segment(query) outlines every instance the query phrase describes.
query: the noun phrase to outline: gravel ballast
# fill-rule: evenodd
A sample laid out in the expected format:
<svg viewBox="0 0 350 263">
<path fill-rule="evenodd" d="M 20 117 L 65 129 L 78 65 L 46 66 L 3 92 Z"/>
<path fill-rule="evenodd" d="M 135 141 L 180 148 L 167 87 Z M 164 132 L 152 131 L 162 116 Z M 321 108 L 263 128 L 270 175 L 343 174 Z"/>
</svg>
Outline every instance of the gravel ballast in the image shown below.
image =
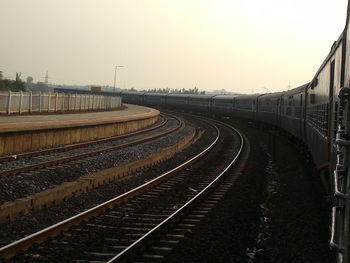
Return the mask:
<svg viewBox="0 0 350 263">
<path fill-rule="evenodd" d="M 108 184 L 102 185 L 82 195 L 70 199 L 57 205 L 52 206 L 42 211 L 36 211 L 31 214 L 25 215 L 13 221 L 0 224 L 0 246 L 23 237 L 74 215 L 84 211 L 102 202 L 104 202 L 152 179 L 186 161 L 189 156 L 194 156 L 207 147 L 215 134 L 215 130 L 209 126 L 198 122 L 192 122 L 200 131 L 205 127 L 206 131 L 196 142 L 173 157 L 169 160 L 145 170 L 136 173 L 121 180 L 114 181 Z"/>
<path fill-rule="evenodd" d="M 175 144 L 182 139 L 194 132 L 194 127 L 188 123 L 186 126 L 171 134 L 152 141 L 140 144 L 114 151 L 71 162 L 61 165 L 15 175 L 0 177 L 0 204 L 20 198 L 26 197 L 32 194 L 40 192 L 66 182 L 70 182 L 76 180 L 80 177 L 98 172 L 102 170 L 117 166 L 134 161 L 143 159 L 152 154 L 157 153 L 160 149 L 168 147 Z M 127 141 L 131 140 L 129 137 Z"/>
<path fill-rule="evenodd" d="M 236 127 L 243 131 L 249 139 L 251 144 L 251 154 L 244 173 L 218 206 L 201 223 L 173 252 L 168 255 L 166 262 L 177 262 L 180 257 L 182 262 L 246 262 L 250 263 L 271 262 L 330 263 L 334 262 L 334 255 L 328 248 L 330 210 L 326 194 L 323 190 L 319 177 L 313 173 L 313 166 L 307 163 L 299 148 L 281 136 L 276 136 L 276 155 L 272 156 L 272 136 L 265 127 L 261 128 L 246 121 L 230 121 Z"/>
<path fill-rule="evenodd" d="M 314 173 L 313 166 L 307 162 L 300 149 L 280 134 L 275 137 L 276 149 L 276 155 L 273 155 L 272 145 L 273 137 L 268 128 L 245 121 L 227 120 L 244 133 L 250 141 L 251 149 L 251 154 L 246 167 L 242 175 L 217 206 L 183 240 L 167 257 L 165 262 L 241 262 L 256 263 L 279 262 L 284 263 L 293 262 L 330 263 L 335 262 L 333 253 L 329 249 L 328 245 L 329 235 L 330 205 L 327 200 L 327 196 L 322 187 L 319 177 Z M 4 244 L 29 234 L 82 211 L 146 181 L 186 160 L 188 155 L 197 153 L 207 145 L 213 129 L 203 134 L 196 144 L 177 154 L 171 160 L 121 180 L 104 185 L 85 194 L 49 208 L 20 218 L 12 222 L 0 224 L 0 242 Z"/>
</svg>

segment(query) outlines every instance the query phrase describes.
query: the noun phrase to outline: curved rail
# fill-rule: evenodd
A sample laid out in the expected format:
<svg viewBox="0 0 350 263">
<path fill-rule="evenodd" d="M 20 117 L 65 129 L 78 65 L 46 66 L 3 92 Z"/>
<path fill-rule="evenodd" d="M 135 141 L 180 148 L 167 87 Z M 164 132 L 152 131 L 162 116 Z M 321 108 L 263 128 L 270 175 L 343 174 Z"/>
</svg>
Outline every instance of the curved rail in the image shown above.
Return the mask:
<svg viewBox="0 0 350 263">
<path fill-rule="evenodd" d="M 112 136 L 112 137 L 85 142 L 73 144 L 41 150 L 29 152 L 14 154 L 0 157 L 0 163 L 26 158 L 39 156 L 57 152 L 63 152 L 75 149 L 89 146 L 113 141 L 130 137 L 158 129 L 164 126 L 165 126 L 169 119 L 165 119 L 162 114 L 161 116 L 163 119 L 161 123 L 160 124 L 150 128 L 143 129 L 138 131 L 125 134 L 121 135 Z"/>
<path fill-rule="evenodd" d="M 18 174 L 24 172 L 30 171 L 38 169 L 52 166 L 69 162 L 76 160 L 85 158 L 98 155 L 102 153 L 106 153 L 139 144 L 153 140 L 157 139 L 175 132 L 185 125 L 184 123 L 178 119 L 179 125 L 172 129 L 168 131 L 159 134 L 146 137 L 132 142 L 126 143 L 120 145 L 108 147 L 92 151 L 86 153 L 78 154 L 71 156 L 52 160 L 35 164 L 17 168 L 13 169 L 7 170 L 0 172 L 0 176 L 5 176 Z"/>
<path fill-rule="evenodd" d="M 59 235 L 63 231 L 67 230 L 71 227 L 89 219 L 90 218 L 99 214 L 110 208 L 122 203 L 157 185 L 168 177 L 181 171 L 196 162 L 208 153 L 217 143 L 220 137 L 220 133 L 216 126 L 217 135 L 211 144 L 205 149 L 194 157 L 175 168 L 144 184 L 138 187 L 99 205 L 54 225 L 32 234 L 19 240 L 0 248 L 0 258 L 5 258 L 7 259 L 12 257 L 19 251 L 28 249 L 32 244 L 44 242 L 47 238 Z"/>
<path fill-rule="evenodd" d="M 176 220 L 180 216 L 187 211 L 201 198 L 205 195 L 216 186 L 229 169 L 231 169 L 241 155 L 244 146 L 244 142 L 242 134 L 236 129 L 230 125 L 222 122 L 216 121 L 221 124 L 231 129 L 236 132 L 239 136 L 240 140 L 240 144 L 239 151 L 226 168 L 207 186 L 179 209 L 155 227 L 122 251 L 109 261 L 107 262 L 109 263 L 126 260 L 132 254 L 144 247 L 152 238 L 160 233 Z"/>
</svg>

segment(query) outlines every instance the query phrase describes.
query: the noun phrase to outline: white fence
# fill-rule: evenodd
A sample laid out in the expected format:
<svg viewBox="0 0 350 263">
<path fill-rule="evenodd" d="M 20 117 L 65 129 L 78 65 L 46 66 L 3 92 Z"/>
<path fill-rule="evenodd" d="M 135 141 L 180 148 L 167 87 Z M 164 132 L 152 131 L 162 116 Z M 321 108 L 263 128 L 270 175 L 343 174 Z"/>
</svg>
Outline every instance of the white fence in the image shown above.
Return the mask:
<svg viewBox="0 0 350 263">
<path fill-rule="evenodd" d="M 109 110 L 117 108 L 121 106 L 121 97 L 117 97 L 96 95 L 91 95 L 63 93 L 48 93 L 16 92 L 0 92 L 0 114 L 18 114 L 27 113 L 50 112 L 76 111 L 99 110 Z"/>
</svg>

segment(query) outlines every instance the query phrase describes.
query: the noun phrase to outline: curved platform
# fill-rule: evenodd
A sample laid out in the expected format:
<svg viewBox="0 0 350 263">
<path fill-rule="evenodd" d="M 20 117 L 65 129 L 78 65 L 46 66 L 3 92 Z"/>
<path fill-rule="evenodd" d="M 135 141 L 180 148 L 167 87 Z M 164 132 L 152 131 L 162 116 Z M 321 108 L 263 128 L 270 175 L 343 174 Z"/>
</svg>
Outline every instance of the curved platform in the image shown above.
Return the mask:
<svg viewBox="0 0 350 263">
<path fill-rule="evenodd" d="M 160 113 L 159 111 L 151 108 L 128 104 L 124 104 L 127 108 L 123 110 L 100 112 L 95 112 L 64 114 L 36 115 L 14 116 L 0 116 L 0 154 L 5 154 L 19 152 L 36 150 L 42 148 L 68 144 L 118 135 L 144 128 L 153 124 L 157 121 Z"/>
</svg>

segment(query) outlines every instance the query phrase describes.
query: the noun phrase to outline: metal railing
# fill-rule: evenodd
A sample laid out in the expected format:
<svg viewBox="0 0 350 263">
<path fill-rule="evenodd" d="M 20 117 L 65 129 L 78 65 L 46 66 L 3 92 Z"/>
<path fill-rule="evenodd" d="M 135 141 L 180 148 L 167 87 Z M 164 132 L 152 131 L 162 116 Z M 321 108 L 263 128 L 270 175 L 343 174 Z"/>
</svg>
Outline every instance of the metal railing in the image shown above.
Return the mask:
<svg viewBox="0 0 350 263">
<path fill-rule="evenodd" d="M 338 120 L 338 125 L 335 143 L 337 155 L 336 156 L 336 164 L 334 172 L 334 205 L 332 209 L 332 220 L 330 244 L 330 248 L 336 252 L 336 257 L 337 263 L 349 263 L 349 239 L 350 221 L 349 223 L 350 215 L 350 200 L 349 196 L 350 188 L 349 172 L 350 152 L 350 121 L 349 114 L 350 106 L 349 108 L 350 89 L 344 86 L 339 93 L 340 102 Z"/>
<path fill-rule="evenodd" d="M 49 93 L 17 92 L 10 92 L 0 92 L 0 114 L 16 114 L 29 113 L 52 112 L 75 111 L 98 110 L 109 110 L 117 108 L 121 106 L 122 102 L 120 97 L 96 95 L 75 94 L 67 93 Z"/>
</svg>

